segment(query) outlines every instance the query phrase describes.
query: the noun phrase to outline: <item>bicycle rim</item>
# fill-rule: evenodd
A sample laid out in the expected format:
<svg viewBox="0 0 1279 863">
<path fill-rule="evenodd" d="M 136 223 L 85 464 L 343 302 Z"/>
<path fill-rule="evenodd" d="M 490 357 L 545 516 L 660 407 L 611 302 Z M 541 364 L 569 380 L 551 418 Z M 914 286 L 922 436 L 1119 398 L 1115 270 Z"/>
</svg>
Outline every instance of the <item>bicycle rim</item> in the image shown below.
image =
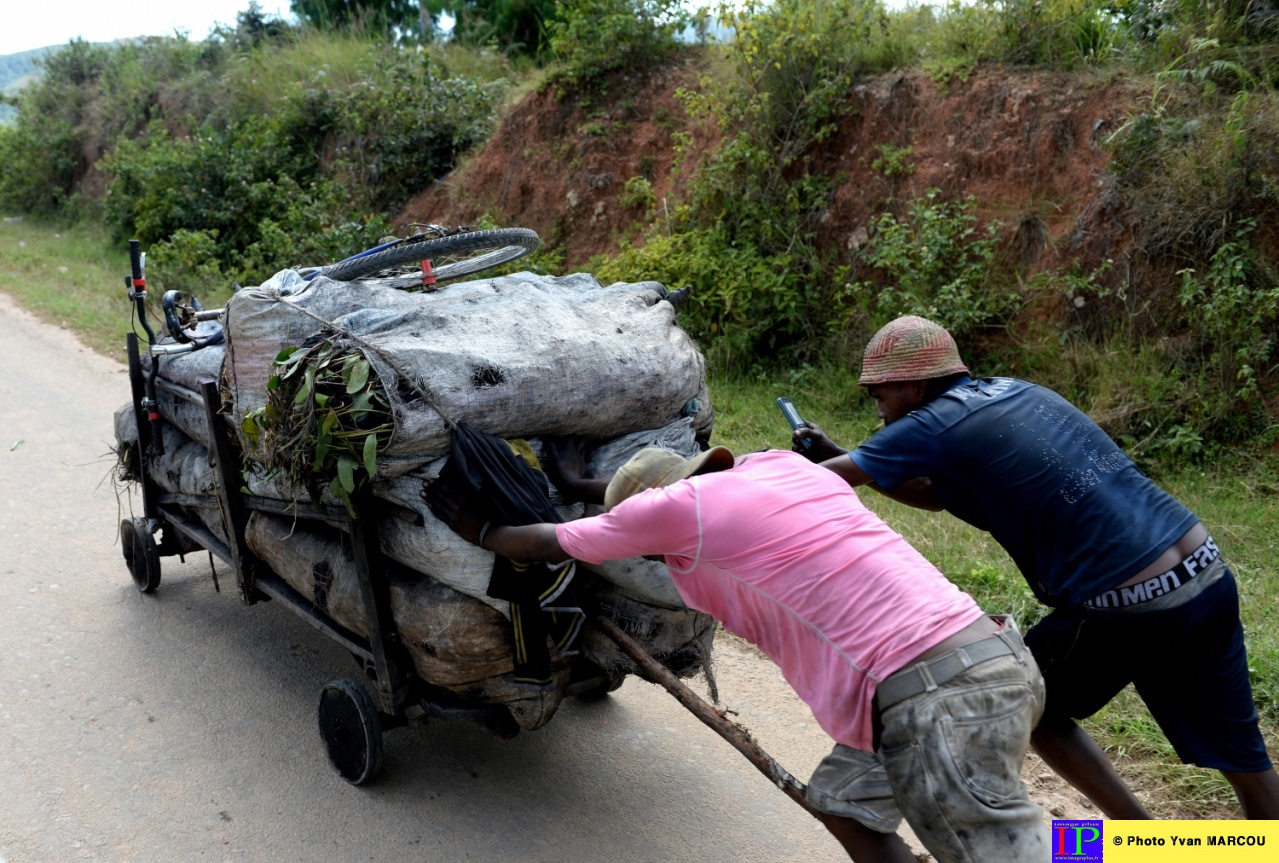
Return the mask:
<svg viewBox="0 0 1279 863">
<path fill-rule="evenodd" d="M 331 265 L 322 269 L 321 273 L 328 278 L 341 281 L 350 281 L 395 267 L 431 259 L 434 278 L 437 282 L 461 278 L 514 260 L 536 249 L 540 243 L 537 234 L 529 229 L 509 228 L 458 234 L 447 237 L 415 241 L 411 239 L 400 245 L 366 257 Z"/>
</svg>

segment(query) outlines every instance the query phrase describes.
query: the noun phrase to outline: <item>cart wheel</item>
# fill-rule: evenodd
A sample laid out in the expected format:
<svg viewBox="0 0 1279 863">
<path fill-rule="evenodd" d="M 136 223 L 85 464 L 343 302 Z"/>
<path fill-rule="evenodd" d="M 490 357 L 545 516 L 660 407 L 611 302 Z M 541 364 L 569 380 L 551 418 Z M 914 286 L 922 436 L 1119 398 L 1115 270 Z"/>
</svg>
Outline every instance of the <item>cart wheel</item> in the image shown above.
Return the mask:
<svg viewBox="0 0 1279 863">
<path fill-rule="evenodd" d="M 625 675 L 617 677 L 610 677 L 605 681 L 594 687 L 578 693 L 576 697 L 583 700 L 594 700 L 603 699 L 620 688 L 625 680 Z"/>
<path fill-rule="evenodd" d="M 598 683 L 572 693 L 577 699 L 585 701 L 595 701 L 603 699 L 620 688 L 626 679 L 626 675 L 616 676 L 608 676 Z"/>
<path fill-rule="evenodd" d="M 372 698 L 360 683 L 350 678 L 333 680 L 325 685 L 320 694 L 318 717 L 320 733 L 325 744 L 330 764 L 348 782 L 358 786 L 371 780 L 381 768 L 383 757 L 382 726 L 379 711 Z"/>
<path fill-rule="evenodd" d="M 160 555 L 152 531 L 148 529 L 147 518 L 132 518 L 121 521 L 120 534 L 123 555 L 127 566 L 139 591 L 145 594 L 154 592 L 161 582 Z"/>
</svg>

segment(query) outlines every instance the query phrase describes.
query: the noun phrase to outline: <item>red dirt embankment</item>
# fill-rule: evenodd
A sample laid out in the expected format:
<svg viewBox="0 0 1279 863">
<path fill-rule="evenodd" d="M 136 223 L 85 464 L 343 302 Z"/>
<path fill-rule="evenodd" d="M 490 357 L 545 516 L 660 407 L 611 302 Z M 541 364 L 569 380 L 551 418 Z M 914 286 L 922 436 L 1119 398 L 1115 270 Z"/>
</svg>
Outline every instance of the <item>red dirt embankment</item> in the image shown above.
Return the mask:
<svg viewBox="0 0 1279 863">
<path fill-rule="evenodd" d="M 901 201 L 938 187 L 947 196 L 975 195 L 981 219 L 999 218 L 1024 267 L 1079 260 L 1087 267 L 1125 251 L 1127 240 L 1104 169 L 1107 158 L 1100 141 L 1119 126 L 1139 95 L 1123 81 L 988 67 L 943 89 L 918 72 L 885 74 L 849 92 L 850 110 L 838 129 L 813 155 L 812 167 L 838 179 L 828 210 L 819 215 L 819 242 L 846 257 L 866 240 L 868 222 L 893 197 Z M 716 132 L 693 124 L 674 95 L 677 87 L 697 87 L 698 64 L 691 62 L 639 79 L 615 79 L 607 97 L 586 103 L 558 99 L 553 89 L 528 94 L 506 117 L 494 135 L 467 164 L 411 201 L 398 220 L 468 223 L 486 212 L 506 224 L 533 227 L 547 243 L 563 249 L 570 268 L 597 254 L 613 254 L 621 237 L 637 235 L 645 216 L 641 205 L 622 206 L 624 187 L 628 179 L 642 175 L 652 183 L 660 216 L 663 199 L 679 192 L 672 171 L 676 133 L 687 132 L 703 152 L 718 141 Z M 870 168 L 885 146 L 912 150 L 905 160 L 914 172 L 890 177 Z"/>
<path fill-rule="evenodd" d="M 648 179 L 659 203 L 672 192 L 676 133 L 688 132 L 700 146 L 718 139 L 710 130 L 696 128 L 675 96 L 677 88 L 695 88 L 700 74 L 697 62 L 690 61 L 640 78 L 625 75 L 610 82 L 608 96 L 597 96 L 593 103 L 558 98 L 555 88 L 530 93 L 506 116 L 488 142 L 457 170 L 410 201 L 397 220 L 401 225 L 416 221 L 466 225 L 486 213 L 507 225 L 536 229 L 545 243 L 565 250 L 567 267 L 577 266 L 595 255 L 615 253 L 618 239 L 644 217 L 643 205 L 622 206 L 625 183 L 634 176 Z"/>
</svg>

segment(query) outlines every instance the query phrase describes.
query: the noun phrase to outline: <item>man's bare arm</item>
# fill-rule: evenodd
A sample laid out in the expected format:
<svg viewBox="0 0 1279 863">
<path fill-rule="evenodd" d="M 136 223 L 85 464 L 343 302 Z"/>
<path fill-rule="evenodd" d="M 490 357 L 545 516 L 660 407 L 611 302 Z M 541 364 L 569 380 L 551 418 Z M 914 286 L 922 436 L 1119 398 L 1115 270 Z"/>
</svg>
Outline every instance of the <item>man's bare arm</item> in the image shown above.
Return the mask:
<svg viewBox="0 0 1279 863">
<path fill-rule="evenodd" d="M 834 456 L 820 464 L 838 475 L 854 488 L 865 485 L 886 496 L 901 503 L 914 507 L 938 512 L 943 508 L 930 479 L 926 477 L 920 477 L 903 482 L 891 490 L 881 488 L 848 454 Z"/>
<path fill-rule="evenodd" d="M 843 479 L 851 486 L 855 488 L 864 485 L 870 485 L 874 483 L 873 479 L 851 459 L 847 452 L 837 455 L 821 462 L 821 466 L 827 468 Z"/>
<path fill-rule="evenodd" d="M 919 477 L 901 483 L 890 491 L 883 490 L 877 483 L 869 483 L 870 487 L 882 494 L 901 503 L 917 508 L 933 511 L 941 511 L 943 507 L 929 477 Z"/>
<path fill-rule="evenodd" d="M 426 481 L 420 494 L 434 515 L 465 540 L 511 560 L 559 563 L 571 557 L 559 546 L 554 524 L 545 523 L 526 526 L 505 526 L 491 525 L 486 529 L 477 516 L 467 508 L 460 494 L 444 482 Z"/>
<path fill-rule="evenodd" d="M 500 556 L 517 561 L 538 561 L 557 563 L 567 560 L 570 556 L 561 547 L 558 541 L 554 524 L 544 523 L 530 526 L 494 526 L 486 533 L 482 546 Z"/>
</svg>

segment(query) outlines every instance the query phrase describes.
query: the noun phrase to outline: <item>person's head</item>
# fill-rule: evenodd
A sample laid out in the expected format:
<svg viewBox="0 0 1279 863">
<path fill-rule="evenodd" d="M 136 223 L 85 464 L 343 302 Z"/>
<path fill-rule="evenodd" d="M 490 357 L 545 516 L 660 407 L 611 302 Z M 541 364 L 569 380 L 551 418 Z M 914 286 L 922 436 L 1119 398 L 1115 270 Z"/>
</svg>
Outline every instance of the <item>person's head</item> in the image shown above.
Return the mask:
<svg viewBox="0 0 1279 863">
<path fill-rule="evenodd" d="M 644 490 L 668 486 L 680 480 L 700 474 L 723 470 L 733 467 L 734 457 L 726 447 L 716 446 L 688 460 L 668 450 L 653 448 L 641 450 L 617 470 L 607 486 L 604 497 L 605 510 L 610 510 L 626 499 Z"/>
<path fill-rule="evenodd" d="M 955 341 L 942 326 L 919 316 L 906 316 L 895 319 L 880 329 L 872 338 L 865 349 L 859 382 L 877 402 L 878 414 L 888 425 L 931 401 L 947 389 L 956 378 L 968 374 L 968 370 L 960 358 Z"/>
</svg>

